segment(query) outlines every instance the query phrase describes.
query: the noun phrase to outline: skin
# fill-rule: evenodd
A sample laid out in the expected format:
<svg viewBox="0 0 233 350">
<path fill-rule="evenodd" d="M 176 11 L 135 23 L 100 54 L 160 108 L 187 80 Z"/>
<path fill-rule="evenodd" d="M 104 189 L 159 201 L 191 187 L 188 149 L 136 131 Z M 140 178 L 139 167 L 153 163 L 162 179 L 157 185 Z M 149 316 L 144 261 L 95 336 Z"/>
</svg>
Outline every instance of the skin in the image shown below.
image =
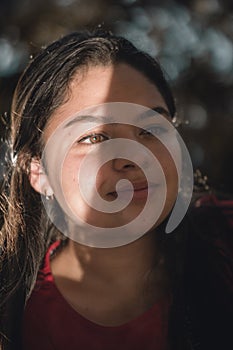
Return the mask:
<svg viewBox="0 0 233 350">
<path fill-rule="evenodd" d="M 114 227 L 127 223 L 136 217 L 143 209 L 147 197 L 145 191 L 139 190 L 128 207 L 116 214 L 98 213 L 87 205 L 81 198 L 76 174 L 82 160 L 86 155 L 88 151 L 95 143 L 104 142 L 105 138 L 126 138 L 139 142 L 152 151 L 159 161 L 164 171 L 167 185 L 167 197 L 163 211 L 153 230 L 132 243 L 116 248 L 93 248 L 84 246 L 69 239 L 68 245 L 51 261 L 51 268 L 57 287 L 71 306 L 83 316 L 101 325 L 113 326 L 122 324 L 141 314 L 161 298 L 169 293 L 169 282 L 164 266 L 164 260 L 157 248 L 155 232 L 156 226 L 166 218 L 175 202 L 177 191 L 177 175 L 174 164 L 166 149 L 158 140 L 134 126 L 119 124 L 114 126 L 110 125 L 100 129 L 95 129 L 96 137 L 81 138 L 70 150 L 65 160 L 62 175 L 63 188 L 66 198 L 74 210 L 78 210 L 80 216 L 91 224 L 109 227 Z M 64 104 L 56 110 L 49 121 L 44 133 L 44 140 L 47 141 L 57 127 L 70 116 L 87 107 L 107 102 L 127 102 L 139 104 L 151 108 L 158 107 L 164 109 L 164 119 L 169 115 L 168 109 L 164 100 L 156 87 L 140 72 L 125 64 L 90 67 L 84 71 L 78 72 L 70 84 Z M 125 178 L 134 183 L 144 183 L 145 177 L 141 169 L 130 160 L 116 159 L 106 163 L 98 173 L 96 184 L 99 193 L 107 202 L 115 199 L 111 193 L 120 179 Z M 31 183 L 36 190 L 43 193 L 47 186 L 47 191 L 52 191 L 48 179 L 44 178 L 37 165 L 32 164 Z M 42 186 L 38 184 L 42 177 Z"/>
</svg>

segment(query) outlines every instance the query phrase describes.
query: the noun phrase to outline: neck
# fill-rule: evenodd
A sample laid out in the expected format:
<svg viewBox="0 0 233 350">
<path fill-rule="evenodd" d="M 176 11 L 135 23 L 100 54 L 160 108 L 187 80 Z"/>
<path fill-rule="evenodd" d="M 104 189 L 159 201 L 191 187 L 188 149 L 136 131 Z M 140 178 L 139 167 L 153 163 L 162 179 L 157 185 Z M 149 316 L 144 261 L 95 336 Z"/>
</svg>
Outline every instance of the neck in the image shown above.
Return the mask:
<svg viewBox="0 0 233 350">
<path fill-rule="evenodd" d="M 156 243 L 156 232 L 150 232 L 132 243 L 122 246 L 114 248 L 95 248 L 82 245 L 72 240 L 69 240 L 66 251 L 67 256 L 69 259 L 71 268 L 74 275 L 79 271 L 80 278 L 82 276 L 95 275 L 99 278 L 110 283 L 121 281 L 129 278 L 133 281 L 139 279 L 147 278 L 148 273 L 156 267 L 162 264 L 163 260 Z"/>
<path fill-rule="evenodd" d="M 163 260 L 156 243 L 156 233 L 151 231 L 136 241 L 127 245 L 115 248 L 93 248 L 84 246 L 69 239 L 67 246 L 51 261 L 51 268 L 57 285 L 61 292 L 72 306 L 76 310 L 89 319 L 93 320 L 98 323 L 110 325 L 120 324 L 142 313 L 162 297 L 168 295 L 170 290 L 166 272 L 164 267 Z"/>
</svg>

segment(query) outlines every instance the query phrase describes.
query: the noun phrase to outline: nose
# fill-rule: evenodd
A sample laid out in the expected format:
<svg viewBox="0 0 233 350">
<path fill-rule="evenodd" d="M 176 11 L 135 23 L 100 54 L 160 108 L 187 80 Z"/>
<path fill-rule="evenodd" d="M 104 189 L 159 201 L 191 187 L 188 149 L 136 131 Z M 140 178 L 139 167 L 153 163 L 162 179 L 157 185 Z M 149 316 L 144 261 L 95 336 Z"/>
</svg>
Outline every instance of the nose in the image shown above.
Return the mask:
<svg viewBox="0 0 233 350">
<path fill-rule="evenodd" d="M 149 151 L 148 150 L 139 137 L 140 129 L 134 126 L 128 125 L 123 125 L 117 124 L 115 127 L 115 137 L 116 145 L 114 145 L 113 150 L 112 166 L 114 170 L 119 171 L 127 172 L 128 171 L 137 171 L 137 170 L 141 171 L 148 167 L 149 163 L 148 153 L 145 151 Z M 129 142 L 133 141 L 133 143 Z M 121 139 L 121 141 L 118 140 Z"/>
<path fill-rule="evenodd" d="M 133 162 L 132 160 L 121 158 L 117 158 L 112 160 L 113 168 L 114 170 L 119 171 L 127 172 L 128 171 L 145 171 L 149 169 L 150 167 L 150 163 L 148 158 L 144 156 L 145 157 L 141 157 L 138 155 L 136 162 Z"/>
<path fill-rule="evenodd" d="M 127 159 L 119 158 L 115 158 L 117 159 L 113 159 L 113 166 L 114 170 L 118 171 L 122 171 L 126 172 L 130 170 L 136 170 L 140 169 L 135 163 Z"/>
</svg>

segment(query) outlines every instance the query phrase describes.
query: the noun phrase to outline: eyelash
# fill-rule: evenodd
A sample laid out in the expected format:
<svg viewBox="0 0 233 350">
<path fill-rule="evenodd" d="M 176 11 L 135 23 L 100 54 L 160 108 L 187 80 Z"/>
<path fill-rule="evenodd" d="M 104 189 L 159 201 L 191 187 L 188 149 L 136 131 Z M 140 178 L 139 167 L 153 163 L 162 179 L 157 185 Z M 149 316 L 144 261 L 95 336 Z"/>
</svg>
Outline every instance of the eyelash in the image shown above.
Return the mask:
<svg viewBox="0 0 233 350">
<path fill-rule="evenodd" d="M 94 134 L 87 135 L 83 137 L 79 140 L 78 139 L 78 143 L 87 144 L 93 144 L 100 143 L 107 140 L 108 139 L 109 139 L 106 135 L 99 133 L 92 133 Z M 85 143 L 84 141 L 88 140 L 89 138 L 89 140 L 93 137 L 99 137 L 99 136 L 104 138 L 104 140 L 103 141 L 95 142 L 90 142 L 92 141 Z"/>
<path fill-rule="evenodd" d="M 167 131 L 164 127 L 157 125 L 154 125 L 150 126 L 142 130 L 141 134 L 143 134 L 151 136 L 158 136 L 163 134 L 167 132 Z M 150 130 L 156 130 L 152 132 Z"/>
</svg>

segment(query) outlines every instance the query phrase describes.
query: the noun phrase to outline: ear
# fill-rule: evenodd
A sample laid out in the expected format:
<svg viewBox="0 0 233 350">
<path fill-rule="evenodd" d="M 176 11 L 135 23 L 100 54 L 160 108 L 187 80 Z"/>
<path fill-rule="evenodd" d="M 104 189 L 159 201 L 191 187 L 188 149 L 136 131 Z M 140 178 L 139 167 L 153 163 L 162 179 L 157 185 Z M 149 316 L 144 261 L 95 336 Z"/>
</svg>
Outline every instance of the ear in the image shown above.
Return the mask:
<svg viewBox="0 0 233 350">
<path fill-rule="evenodd" d="M 29 179 L 30 183 L 34 190 L 46 196 L 51 196 L 53 195 L 53 191 L 50 185 L 47 175 L 46 175 L 40 160 L 35 158 L 34 157 L 31 161 Z"/>
</svg>

